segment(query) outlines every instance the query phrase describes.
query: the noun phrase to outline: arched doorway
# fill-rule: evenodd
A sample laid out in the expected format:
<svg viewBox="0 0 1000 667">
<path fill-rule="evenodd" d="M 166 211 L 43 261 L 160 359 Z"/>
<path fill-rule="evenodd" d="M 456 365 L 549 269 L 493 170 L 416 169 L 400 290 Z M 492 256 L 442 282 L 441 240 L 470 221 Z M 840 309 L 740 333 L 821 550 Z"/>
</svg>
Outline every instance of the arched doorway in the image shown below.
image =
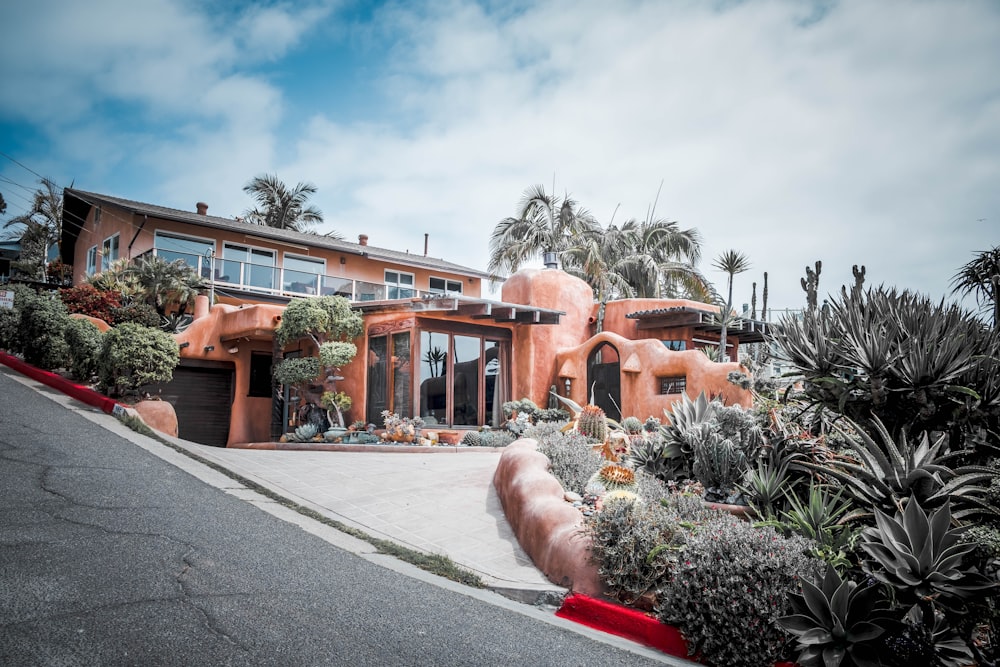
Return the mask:
<svg viewBox="0 0 1000 667">
<path fill-rule="evenodd" d="M 587 383 L 588 401 L 593 394 L 593 404 L 603 409 L 608 417 L 615 420 L 621 420 L 620 410 L 621 402 L 620 359 L 618 351 L 612 344 L 604 342 L 594 348 L 589 355 L 587 365 Z"/>
</svg>

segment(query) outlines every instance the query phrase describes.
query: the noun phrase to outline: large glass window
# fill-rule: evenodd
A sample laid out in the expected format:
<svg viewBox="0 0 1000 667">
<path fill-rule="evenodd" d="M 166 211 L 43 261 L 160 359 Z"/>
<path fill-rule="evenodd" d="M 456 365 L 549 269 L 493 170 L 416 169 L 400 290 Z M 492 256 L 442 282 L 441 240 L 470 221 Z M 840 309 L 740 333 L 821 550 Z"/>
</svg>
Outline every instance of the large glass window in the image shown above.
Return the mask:
<svg viewBox="0 0 1000 667">
<path fill-rule="evenodd" d="M 441 278 L 431 277 L 429 280 L 429 292 L 433 294 L 445 294 L 449 293 L 456 294 L 463 294 L 463 282 Z"/>
<path fill-rule="evenodd" d="M 452 425 L 479 425 L 480 388 L 479 379 L 481 377 L 482 339 L 477 337 L 455 335 L 452 340 L 453 350 L 453 371 L 452 380 L 453 412 Z"/>
<path fill-rule="evenodd" d="M 225 282 L 270 290 L 275 288 L 276 282 L 275 255 L 274 251 L 227 243 L 224 246 L 222 267 L 217 279 Z"/>
<path fill-rule="evenodd" d="M 414 283 L 414 274 L 386 270 L 384 275 L 388 299 L 398 299 L 411 298 L 415 296 Z"/>
<path fill-rule="evenodd" d="M 102 271 L 108 270 L 113 262 L 117 260 L 119 256 L 119 235 L 116 234 L 104 240 L 102 247 L 102 259 L 101 261 Z"/>
<path fill-rule="evenodd" d="M 282 285 L 285 291 L 303 294 L 318 294 L 320 287 L 320 278 L 325 272 L 326 265 L 325 260 L 286 254 L 283 260 L 284 267 Z"/>
<path fill-rule="evenodd" d="M 154 245 L 157 256 L 169 262 L 181 260 L 205 277 L 209 274 L 210 259 L 215 249 L 215 243 L 211 240 L 183 236 L 158 231 L 155 236 Z"/>
</svg>

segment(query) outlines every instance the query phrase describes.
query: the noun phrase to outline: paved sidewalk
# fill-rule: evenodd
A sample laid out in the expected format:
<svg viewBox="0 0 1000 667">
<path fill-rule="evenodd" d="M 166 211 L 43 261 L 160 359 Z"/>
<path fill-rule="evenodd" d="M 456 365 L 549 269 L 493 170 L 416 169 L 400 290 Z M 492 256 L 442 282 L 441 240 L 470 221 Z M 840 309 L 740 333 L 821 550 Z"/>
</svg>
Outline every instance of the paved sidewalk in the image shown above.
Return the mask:
<svg viewBox="0 0 1000 667">
<path fill-rule="evenodd" d="M 327 452 L 224 449 L 172 439 L 178 445 L 297 502 L 362 531 L 426 553 L 446 555 L 457 564 L 480 575 L 490 588 L 520 601 L 534 603 L 548 591 L 562 594 L 566 591 L 548 581 L 520 547 L 504 515 L 492 479 L 502 450 L 490 451 L 477 450 L 427 453 Z"/>
</svg>

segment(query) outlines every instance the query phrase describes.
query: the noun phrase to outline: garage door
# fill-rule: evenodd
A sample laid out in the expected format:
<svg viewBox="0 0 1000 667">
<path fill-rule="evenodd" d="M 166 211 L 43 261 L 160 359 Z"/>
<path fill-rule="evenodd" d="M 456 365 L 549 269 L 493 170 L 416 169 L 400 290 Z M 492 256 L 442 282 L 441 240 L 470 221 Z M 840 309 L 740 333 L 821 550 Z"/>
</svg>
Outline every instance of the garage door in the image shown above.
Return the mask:
<svg viewBox="0 0 1000 667">
<path fill-rule="evenodd" d="M 225 363 L 195 362 L 184 360 L 174 371 L 173 380 L 160 389 L 161 397 L 173 405 L 178 419 L 178 433 L 180 438 L 203 444 L 223 447 L 227 445 L 229 433 L 233 395 L 234 365 Z"/>
</svg>

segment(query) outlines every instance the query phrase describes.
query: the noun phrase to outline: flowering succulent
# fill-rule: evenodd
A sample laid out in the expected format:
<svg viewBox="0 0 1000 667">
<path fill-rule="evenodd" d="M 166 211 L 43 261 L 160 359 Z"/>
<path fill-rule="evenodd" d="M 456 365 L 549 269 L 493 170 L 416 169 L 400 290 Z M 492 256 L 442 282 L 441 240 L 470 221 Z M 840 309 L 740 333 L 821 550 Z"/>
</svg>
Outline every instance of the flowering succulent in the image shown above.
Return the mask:
<svg viewBox="0 0 1000 667">
<path fill-rule="evenodd" d="M 416 436 L 424 425 L 423 419 L 419 417 L 402 417 L 396 413 L 385 410 L 381 414 L 385 428 L 387 434 L 391 436 Z"/>
</svg>

